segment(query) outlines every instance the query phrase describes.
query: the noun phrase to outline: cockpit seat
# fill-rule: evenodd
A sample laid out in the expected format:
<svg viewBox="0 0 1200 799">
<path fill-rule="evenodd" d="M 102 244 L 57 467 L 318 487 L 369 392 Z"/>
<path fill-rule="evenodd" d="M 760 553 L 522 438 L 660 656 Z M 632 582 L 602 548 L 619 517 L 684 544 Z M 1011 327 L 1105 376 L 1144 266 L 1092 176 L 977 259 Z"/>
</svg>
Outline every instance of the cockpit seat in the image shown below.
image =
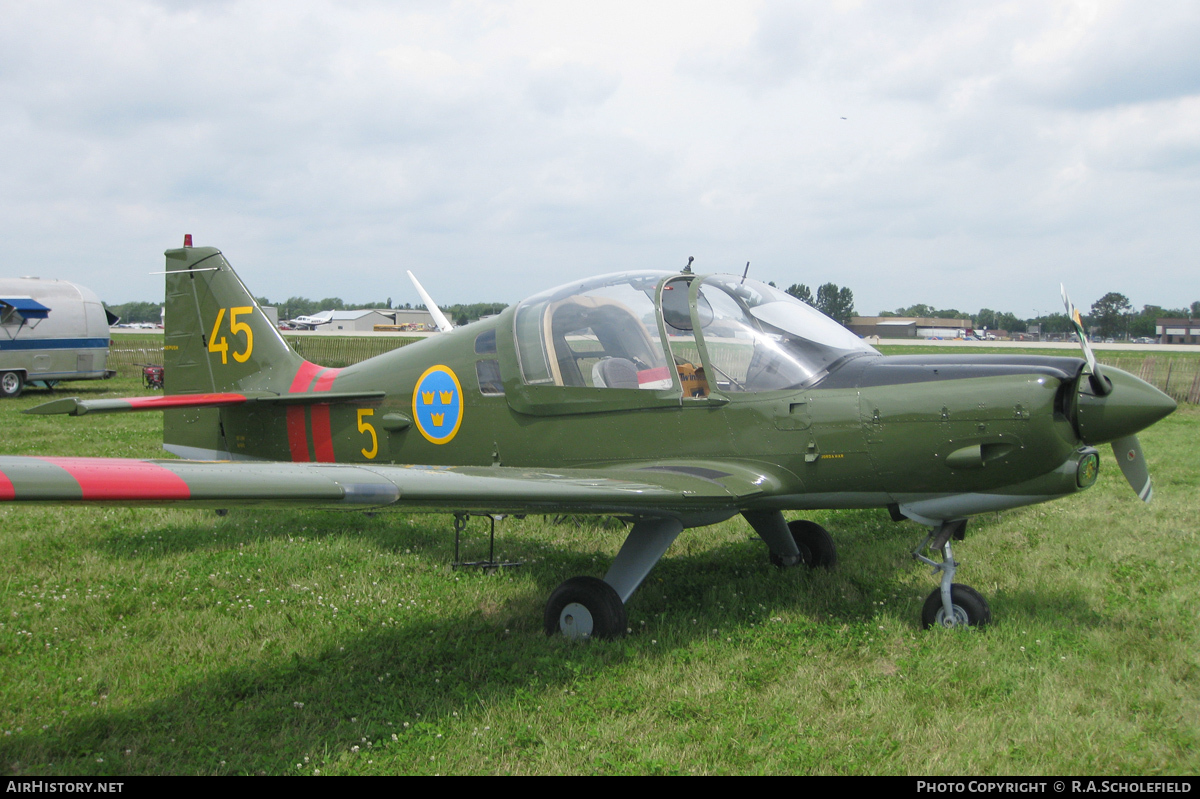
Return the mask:
<svg viewBox="0 0 1200 799">
<path fill-rule="evenodd" d="M 611 357 L 596 362 L 592 369 L 592 381 L 594 387 L 617 388 L 628 388 L 635 389 L 639 388 L 637 368 L 633 362 L 625 358 Z"/>
</svg>

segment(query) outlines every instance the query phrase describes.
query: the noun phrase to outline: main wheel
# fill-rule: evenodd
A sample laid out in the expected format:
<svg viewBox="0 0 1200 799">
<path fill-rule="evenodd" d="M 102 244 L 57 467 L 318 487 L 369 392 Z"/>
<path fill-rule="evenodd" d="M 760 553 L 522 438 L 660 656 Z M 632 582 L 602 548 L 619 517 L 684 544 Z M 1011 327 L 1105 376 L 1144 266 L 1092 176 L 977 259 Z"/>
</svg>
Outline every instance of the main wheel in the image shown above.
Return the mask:
<svg viewBox="0 0 1200 799">
<path fill-rule="evenodd" d="M 0 396 L 7 397 L 16 397 L 20 395 L 22 391 L 24 383 L 23 377 L 20 372 L 11 371 L 0 374 Z"/>
<path fill-rule="evenodd" d="M 936 625 L 946 627 L 963 626 L 982 627 L 991 622 L 990 607 L 982 595 L 969 586 L 961 584 L 951 584 L 951 599 L 954 618 L 948 620 L 943 604 L 940 588 L 933 591 L 924 603 L 921 616 L 924 629 L 928 629 Z"/>
<path fill-rule="evenodd" d="M 836 547 L 828 531 L 816 523 L 806 520 L 796 520 L 788 523 L 788 527 L 800 553 L 803 563 L 811 568 L 833 569 L 837 564 Z M 773 564 L 781 568 L 785 565 L 781 557 L 773 553 L 770 557 Z"/>
<path fill-rule="evenodd" d="M 589 576 L 576 576 L 562 583 L 551 595 L 546 606 L 544 616 L 544 627 L 547 635 L 561 634 L 571 639 L 594 638 L 613 638 L 623 636 L 626 630 L 627 620 L 624 604 L 615 590 L 601 579 Z"/>
</svg>

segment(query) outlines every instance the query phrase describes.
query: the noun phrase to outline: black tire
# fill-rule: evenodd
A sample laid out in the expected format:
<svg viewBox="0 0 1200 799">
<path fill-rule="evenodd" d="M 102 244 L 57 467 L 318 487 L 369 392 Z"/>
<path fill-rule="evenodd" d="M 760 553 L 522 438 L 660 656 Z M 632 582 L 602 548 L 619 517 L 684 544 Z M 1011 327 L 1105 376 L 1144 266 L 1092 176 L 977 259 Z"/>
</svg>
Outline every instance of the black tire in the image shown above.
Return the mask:
<svg viewBox="0 0 1200 799">
<path fill-rule="evenodd" d="M 836 547 L 830 534 L 822 526 L 807 520 L 796 520 L 788 523 L 788 527 L 799 550 L 804 564 L 811 568 L 833 569 L 837 564 L 837 556 Z M 782 569 L 785 565 L 779 555 L 771 553 L 771 562 Z"/>
<path fill-rule="evenodd" d="M 5 397 L 16 397 L 20 395 L 24 386 L 24 379 L 21 372 L 13 371 L 0 373 L 0 396 Z"/>
<path fill-rule="evenodd" d="M 544 616 L 545 633 L 550 636 L 558 634 L 574 639 L 595 638 L 609 639 L 622 636 L 626 633 L 627 617 L 624 605 L 614 588 L 602 580 L 591 576 L 576 576 L 562 583 L 551 595 L 546 605 Z"/>
<path fill-rule="evenodd" d="M 982 595 L 969 586 L 961 584 L 951 584 L 951 599 L 957 624 L 964 624 L 970 627 L 982 627 L 991 622 L 991 613 L 989 605 Z M 940 588 L 933 591 L 925 602 L 921 613 L 923 628 L 928 629 L 935 626 L 947 626 Z"/>
</svg>

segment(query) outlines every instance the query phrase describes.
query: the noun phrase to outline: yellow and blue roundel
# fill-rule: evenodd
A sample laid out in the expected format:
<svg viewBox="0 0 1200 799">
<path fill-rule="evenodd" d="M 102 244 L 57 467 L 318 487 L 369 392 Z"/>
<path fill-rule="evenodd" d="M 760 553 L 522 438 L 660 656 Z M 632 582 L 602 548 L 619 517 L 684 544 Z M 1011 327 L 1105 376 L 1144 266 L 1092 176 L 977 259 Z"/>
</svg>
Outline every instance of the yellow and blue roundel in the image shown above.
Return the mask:
<svg viewBox="0 0 1200 799">
<path fill-rule="evenodd" d="M 435 365 L 426 370 L 417 382 L 413 395 L 412 406 L 417 428 L 428 441 L 435 444 L 445 444 L 454 438 L 461 424 L 463 415 L 463 398 L 460 384 L 454 372 L 446 365 Z"/>
</svg>

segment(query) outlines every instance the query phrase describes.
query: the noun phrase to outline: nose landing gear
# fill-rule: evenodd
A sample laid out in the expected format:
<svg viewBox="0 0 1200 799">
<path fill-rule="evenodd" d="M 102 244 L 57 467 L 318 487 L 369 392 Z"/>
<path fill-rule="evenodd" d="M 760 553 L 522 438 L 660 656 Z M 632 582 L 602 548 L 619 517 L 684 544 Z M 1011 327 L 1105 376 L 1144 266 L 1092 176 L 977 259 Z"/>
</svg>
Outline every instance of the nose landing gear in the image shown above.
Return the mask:
<svg viewBox="0 0 1200 799">
<path fill-rule="evenodd" d="M 942 523 L 932 531 L 912 553 L 915 559 L 933 568 L 933 574 L 942 573 L 940 587 L 931 593 L 923 605 L 921 616 L 923 627 L 983 627 L 992 621 L 990 607 L 982 595 L 970 586 L 954 583 L 953 579 L 958 564 L 954 559 L 950 542 L 951 538 L 962 539 L 967 521 L 962 519 Z M 938 563 L 924 553 L 930 550 L 942 550 L 942 562 Z"/>
</svg>

